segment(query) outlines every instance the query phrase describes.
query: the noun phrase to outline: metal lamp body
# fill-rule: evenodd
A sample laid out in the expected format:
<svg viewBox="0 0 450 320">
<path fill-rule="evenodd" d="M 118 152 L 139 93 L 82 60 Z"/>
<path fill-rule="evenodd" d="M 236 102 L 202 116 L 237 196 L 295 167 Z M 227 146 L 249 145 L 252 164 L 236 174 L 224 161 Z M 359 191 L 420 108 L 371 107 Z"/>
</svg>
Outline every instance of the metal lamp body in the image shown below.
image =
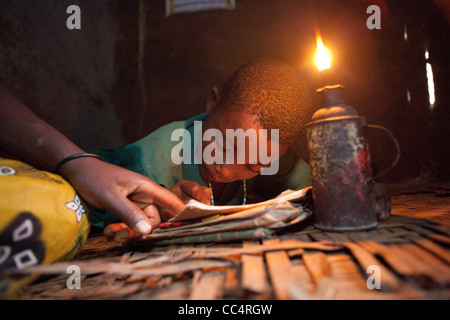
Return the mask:
<svg viewBox="0 0 450 320">
<path fill-rule="evenodd" d="M 372 172 L 368 143 L 365 137 L 366 118 L 358 116 L 356 112 L 352 107 L 345 105 L 340 93 L 341 85 L 321 91 L 324 107 L 316 112 L 306 128 L 312 179 L 314 206 L 315 226 L 320 229 L 328 231 L 357 231 L 375 228 L 378 224 L 377 219 L 375 198 L 373 193 Z"/>
</svg>

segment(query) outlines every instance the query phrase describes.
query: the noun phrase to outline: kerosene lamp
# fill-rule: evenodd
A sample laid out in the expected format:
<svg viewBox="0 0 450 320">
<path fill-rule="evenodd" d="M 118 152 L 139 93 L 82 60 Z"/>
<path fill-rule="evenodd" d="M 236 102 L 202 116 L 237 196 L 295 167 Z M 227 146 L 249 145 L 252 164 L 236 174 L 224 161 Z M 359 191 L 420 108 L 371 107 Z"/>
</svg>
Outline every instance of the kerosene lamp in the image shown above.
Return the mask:
<svg viewBox="0 0 450 320">
<path fill-rule="evenodd" d="M 359 115 L 355 109 L 345 103 L 343 96 L 343 86 L 339 84 L 325 85 L 317 91 L 321 99 L 321 106 L 313 115 L 310 122 L 306 124 L 307 144 L 309 152 L 309 162 L 311 170 L 314 205 L 315 227 L 328 231 L 353 231 L 368 230 L 377 227 L 377 208 L 380 208 L 376 194 L 380 187 L 374 180 L 370 158 L 369 147 L 366 137 L 367 119 Z M 318 46 L 316 60 L 320 72 L 331 67 L 329 56 L 319 36 L 317 42 Z M 386 192 L 384 192 L 384 198 L 380 201 L 390 201 Z"/>
</svg>

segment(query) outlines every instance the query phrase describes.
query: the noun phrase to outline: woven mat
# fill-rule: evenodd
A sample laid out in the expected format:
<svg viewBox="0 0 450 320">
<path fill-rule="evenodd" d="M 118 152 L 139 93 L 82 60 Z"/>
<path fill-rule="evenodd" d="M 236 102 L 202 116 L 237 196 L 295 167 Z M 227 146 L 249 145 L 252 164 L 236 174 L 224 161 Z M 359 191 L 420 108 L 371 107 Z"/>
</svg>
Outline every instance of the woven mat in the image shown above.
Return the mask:
<svg viewBox="0 0 450 320">
<path fill-rule="evenodd" d="M 220 244 L 180 245 L 141 247 L 120 246 L 108 241 L 103 237 L 89 239 L 83 250 L 74 261 L 41 267 L 42 278 L 26 288 L 21 296 L 22 299 L 252 299 L 450 299 L 450 214 L 449 189 L 443 188 L 405 194 L 392 197 L 393 217 L 373 230 L 364 232 L 323 232 L 310 225 L 300 230 L 287 232 L 269 240 Z M 67 284 L 70 274 L 66 273 L 68 265 L 78 265 L 82 271 L 81 289 L 68 289 Z"/>
</svg>

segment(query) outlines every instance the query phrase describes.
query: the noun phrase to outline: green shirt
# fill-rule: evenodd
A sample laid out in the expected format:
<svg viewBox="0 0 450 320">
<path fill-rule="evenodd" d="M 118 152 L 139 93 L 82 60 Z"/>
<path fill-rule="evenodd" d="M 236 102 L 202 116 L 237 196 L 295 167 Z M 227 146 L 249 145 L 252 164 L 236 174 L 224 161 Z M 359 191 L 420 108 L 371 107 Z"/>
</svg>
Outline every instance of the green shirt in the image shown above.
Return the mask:
<svg viewBox="0 0 450 320">
<path fill-rule="evenodd" d="M 207 185 L 200 176 L 198 165 L 194 163 L 194 121 L 203 121 L 206 117 L 205 113 L 183 121 L 176 121 L 161 127 L 144 138 L 127 146 L 114 149 L 99 149 L 91 151 L 101 156 L 108 162 L 141 174 L 151 179 L 157 183 L 169 189 L 175 185 L 179 180 L 189 180 L 207 188 Z M 280 163 L 278 173 L 271 176 L 258 176 L 247 181 L 247 193 L 254 192 L 266 198 L 272 197 L 287 189 L 299 189 L 311 185 L 310 172 L 308 164 L 293 153 L 289 152 L 279 159 Z M 172 149 L 181 141 L 171 141 L 172 132 L 177 129 L 187 129 L 191 137 L 191 163 L 174 164 L 171 157 Z M 215 199 L 215 204 L 242 204 L 243 189 L 241 180 L 226 185 L 219 199 Z M 96 227 L 103 228 L 108 224 L 120 221 L 110 212 L 91 207 L 91 224 Z"/>
</svg>

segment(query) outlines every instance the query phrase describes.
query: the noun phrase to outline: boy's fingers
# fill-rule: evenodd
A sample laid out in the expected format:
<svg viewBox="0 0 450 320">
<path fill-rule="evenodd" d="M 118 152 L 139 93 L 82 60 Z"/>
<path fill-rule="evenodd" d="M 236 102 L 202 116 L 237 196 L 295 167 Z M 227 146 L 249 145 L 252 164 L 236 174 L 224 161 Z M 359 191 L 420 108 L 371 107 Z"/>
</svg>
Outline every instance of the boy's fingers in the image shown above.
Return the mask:
<svg viewBox="0 0 450 320">
<path fill-rule="evenodd" d="M 133 192 L 132 200 L 122 194 L 110 194 L 106 203 L 105 208 L 113 213 L 135 232 L 139 235 L 147 235 L 156 227 L 160 225 L 160 219 L 158 211 L 155 205 L 156 204 L 169 209 L 177 214 L 183 209 L 185 205 L 175 194 L 152 181 L 146 179 L 146 183 L 141 183 L 138 189 Z M 144 209 L 141 210 L 138 205 Z"/>
<path fill-rule="evenodd" d="M 203 192 L 206 199 L 206 202 L 205 203 L 210 205 L 211 204 L 211 200 L 212 192 L 209 188 L 203 188 Z"/>
<path fill-rule="evenodd" d="M 126 228 L 117 232 L 114 236 L 114 242 L 122 243 L 127 241 L 133 238 L 137 237 L 137 235 L 135 232 L 128 228 Z"/>
<path fill-rule="evenodd" d="M 177 214 L 182 211 L 185 205 L 182 200 L 178 197 L 172 192 L 156 184 L 155 184 L 154 188 L 151 188 L 150 193 L 153 197 L 153 203 L 162 207 L 169 209 Z"/>
<path fill-rule="evenodd" d="M 184 180 L 180 182 L 179 186 L 181 191 L 193 198 L 194 198 L 196 191 L 197 190 L 199 185 L 196 183 L 191 181 L 185 180 Z"/>
<path fill-rule="evenodd" d="M 127 198 L 123 196 L 116 196 L 110 203 L 106 208 L 114 213 L 118 217 L 128 226 L 135 232 L 140 235 L 145 235 L 149 234 L 152 230 L 151 224 L 150 222 L 142 210 L 141 210 L 131 201 Z"/>
<path fill-rule="evenodd" d="M 176 216 L 176 214 L 170 210 L 166 208 L 161 208 L 160 207 L 159 212 L 161 220 L 161 221 L 165 222 L 170 220 L 172 218 Z"/>
<path fill-rule="evenodd" d="M 150 222 L 150 223 L 152 230 L 160 225 L 161 221 L 161 218 L 158 210 L 156 206 L 157 205 L 149 205 L 143 209 L 143 211 L 148 218 L 148 219 Z"/>
<path fill-rule="evenodd" d="M 189 197 L 203 203 L 210 203 L 210 194 L 209 197 L 205 191 L 210 189 L 203 187 L 198 184 L 194 182 L 189 181 L 185 181 L 184 183 L 180 185 L 180 188 L 182 192 L 183 192 Z"/>
<path fill-rule="evenodd" d="M 110 237 L 114 236 L 114 234 L 115 234 L 121 230 L 128 228 L 128 227 L 126 224 L 122 223 L 114 223 L 106 226 L 103 232 L 105 236 Z"/>
</svg>

